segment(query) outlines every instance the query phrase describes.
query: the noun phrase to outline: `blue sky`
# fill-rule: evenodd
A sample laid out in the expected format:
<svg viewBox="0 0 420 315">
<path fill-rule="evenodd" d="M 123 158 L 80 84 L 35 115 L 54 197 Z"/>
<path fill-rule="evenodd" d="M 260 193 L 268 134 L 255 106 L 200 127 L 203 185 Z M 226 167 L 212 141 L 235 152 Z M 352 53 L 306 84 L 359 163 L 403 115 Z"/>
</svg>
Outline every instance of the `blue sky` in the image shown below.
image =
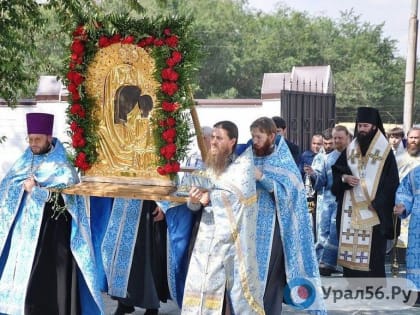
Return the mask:
<svg viewBox="0 0 420 315">
<path fill-rule="evenodd" d="M 384 22 L 384 35 L 398 41 L 396 54 L 405 57 L 407 53 L 408 32 L 409 20 L 411 10 L 412 0 L 282 0 L 248 0 L 250 7 L 261 10 L 265 12 L 270 12 L 275 10 L 276 4 L 283 4 L 296 10 L 301 11 L 306 11 L 313 16 L 327 16 L 334 19 L 340 17 L 340 11 L 349 10 L 353 8 L 355 13 L 360 15 L 362 21 L 365 21 L 375 25 Z"/>
</svg>

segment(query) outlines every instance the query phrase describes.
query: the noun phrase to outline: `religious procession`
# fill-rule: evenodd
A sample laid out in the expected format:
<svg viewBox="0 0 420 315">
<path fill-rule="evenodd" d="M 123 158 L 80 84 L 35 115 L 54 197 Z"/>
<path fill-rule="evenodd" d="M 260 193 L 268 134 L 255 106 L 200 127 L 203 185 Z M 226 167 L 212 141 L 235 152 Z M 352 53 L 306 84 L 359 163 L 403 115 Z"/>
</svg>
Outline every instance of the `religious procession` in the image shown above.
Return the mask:
<svg viewBox="0 0 420 315">
<path fill-rule="evenodd" d="M 420 127 L 412 126 L 406 132 L 400 125 L 385 129 L 381 111 L 372 106 L 357 106 L 349 126 L 325 118 L 321 129 L 306 134 L 306 140 L 295 143 L 291 140 L 290 124 L 301 118 L 286 101 L 270 115 L 252 110 L 251 119 L 240 119 L 239 110 L 231 117 L 219 110 L 216 115 L 206 117 L 206 105 L 201 109 L 192 92 L 192 69 L 197 56 L 191 52 L 196 45 L 189 38 L 188 21 L 182 18 L 151 20 L 114 19 L 110 15 L 102 20 L 88 21 L 78 20 L 72 32 L 67 71 L 63 84 L 68 92 L 64 111 L 54 113 L 49 105 L 18 108 L 25 146 L 16 159 L 6 156 L 10 164 L 0 182 L 0 315 L 113 315 L 136 314 L 228 315 L 329 314 L 415 314 L 420 308 L 420 156 Z M 329 92 L 319 96 L 334 101 Z M 303 129 L 296 132 L 304 139 Z M 17 133 L 14 128 L 8 137 Z"/>
</svg>

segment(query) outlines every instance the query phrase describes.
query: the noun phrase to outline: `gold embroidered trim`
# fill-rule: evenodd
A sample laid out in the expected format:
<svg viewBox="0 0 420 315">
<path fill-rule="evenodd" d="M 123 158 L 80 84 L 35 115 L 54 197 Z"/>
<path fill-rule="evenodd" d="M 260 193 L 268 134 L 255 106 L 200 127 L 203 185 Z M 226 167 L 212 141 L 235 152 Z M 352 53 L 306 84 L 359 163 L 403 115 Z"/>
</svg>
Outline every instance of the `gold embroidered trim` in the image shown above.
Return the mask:
<svg viewBox="0 0 420 315">
<path fill-rule="evenodd" d="M 254 311 L 258 314 L 265 315 L 264 310 L 262 306 L 256 301 L 251 292 L 248 281 L 246 269 L 245 262 L 244 254 L 241 247 L 241 240 L 239 236 L 239 232 L 236 225 L 233 213 L 233 210 L 229 202 L 227 197 L 222 193 L 222 199 L 225 206 L 227 215 L 230 222 L 231 231 L 234 241 L 235 246 L 236 248 L 237 258 L 239 262 L 239 273 L 243 291 L 245 297 L 248 303 Z"/>
<path fill-rule="evenodd" d="M 196 296 L 190 295 L 192 296 L 186 295 L 184 295 L 183 302 L 183 307 L 198 307 L 200 305 L 201 299 L 201 298 Z"/>
</svg>

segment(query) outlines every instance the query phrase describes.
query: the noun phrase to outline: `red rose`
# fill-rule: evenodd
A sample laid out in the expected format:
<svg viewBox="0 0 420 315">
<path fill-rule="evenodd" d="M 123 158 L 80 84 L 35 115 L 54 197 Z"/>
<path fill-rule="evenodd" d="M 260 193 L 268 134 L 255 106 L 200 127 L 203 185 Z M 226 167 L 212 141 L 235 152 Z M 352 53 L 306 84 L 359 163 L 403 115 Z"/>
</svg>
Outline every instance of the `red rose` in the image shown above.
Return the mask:
<svg viewBox="0 0 420 315">
<path fill-rule="evenodd" d="M 173 51 L 172 53 L 172 57 L 171 58 L 175 61 L 173 62 L 179 63 L 182 59 L 182 54 L 178 51 Z"/>
<path fill-rule="evenodd" d="M 110 45 L 110 43 L 109 39 L 105 36 L 101 36 L 98 41 L 98 43 L 99 47 L 104 48 L 102 47 L 106 47 Z"/>
<path fill-rule="evenodd" d="M 79 25 L 73 32 L 73 34 L 72 32 L 73 37 L 81 36 L 86 34 L 86 32 L 84 28 L 84 25 Z"/>
<path fill-rule="evenodd" d="M 78 163 L 82 163 L 86 161 L 86 156 L 84 152 L 80 152 L 76 157 L 75 162 Z"/>
<path fill-rule="evenodd" d="M 86 145 L 86 141 L 83 136 L 82 133 L 74 133 L 72 137 L 72 144 L 74 148 L 80 148 L 85 146 Z"/>
<path fill-rule="evenodd" d="M 79 152 L 76 158 L 76 160 L 82 161 L 80 162 L 86 161 L 86 153 L 84 152 Z"/>
<path fill-rule="evenodd" d="M 71 58 L 72 62 L 73 62 L 77 64 L 82 64 L 83 58 L 80 56 L 74 53 L 72 55 L 71 53 Z"/>
<path fill-rule="evenodd" d="M 160 148 L 160 154 L 166 158 L 167 154 L 168 154 L 167 151 L 166 146 L 164 146 Z"/>
<path fill-rule="evenodd" d="M 74 147 L 77 148 L 81 148 L 85 147 L 86 143 L 86 140 L 83 138 L 81 136 L 77 142 L 77 146 L 73 144 Z"/>
<path fill-rule="evenodd" d="M 150 36 L 144 39 L 145 41 L 146 46 L 152 45 L 154 42 L 155 38 L 152 36 Z"/>
<path fill-rule="evenodd" d="M 153 43 L 154 43 L 154 45 L 159 47 L 164 45 L 166 43 L 161 39 L 155 39 Z"/>
<path fill-rule="evenodd" d="M 168 174 L 166 172 L 165 169 L 161 166 L 160 166 L 157 168 L 157 172 L 161 175 L 163 176 Z"/>
<path fill-rule="evenodd" d="M 166 147 L 168 152 L 172 153 L 170 154 L 175 154 L 176 150 L 177 150 L 177 146 L 174 144 L 167 144 Z"/>
<path fill-rule="evenodd" d="M 77 89 L 73 92 L 72 93 L 72 100 L 75 101 L 79 101 L 81 98 L 79 93 Z"/>
<path fill-rule="evenodd" d="M 113 35 L 109 40 L 111 45 L 112 44 L 117 43 L 121 41 L 121 36 L 120 34 L 117 34 Z"/>
<path fill-rule="evenodd" d="M 177 64 L 182 60 L 182 54 L 178 51 L 173 51 L 171 55 L 166 61 L 166 63 L 169 67 L 173 67 Z"/>
<path fill-rule="evenodd" d="M 168 58 L 166 61 L 166 63 L 169 67 L 173 67 L 177 64 L 172 58 Z"/>
<path fill-rule="evenodd" d="M 166 68 L 161 71 L 161 77 L 165 80 L 173 81 L 177 81 L 179 77 L 179 74 L 172 68 Z"/>
<path fill-rule="evenodd" d="M 163 166 L 163 167 L 165 171 L 165 172 L 170 173 L 174 172 L 173 171 L 172 165 L 169 163 L 168 163 Z"/>
<path fill-rule="evenodd" d="M 84 132 L 83 128 L 81 127 L 77 127 L 79 128 L 75 128 L 77 129 L 73 132 L 83 134 Z"/>
<path fill-rule="evenodd" d="M 72 81 L 71 84 L 70 82 L 67 88 L 70 93 L 75 93 L 77 92 L 77 88 L 76 83 L 75 85 Z"/>
<path fill-rule="evenodd" d="M 142 47 L 143 48 L 147 46 L 147 44 L 145 40 L 140 40 L 137 44 L 138 47 Z"/>
<path fill-rule="evenodd" d="M 134 36 L 130 36 L 132 35 L 126 37 L 120 42 L 123 44 L 132 44 L 134 41 Z"/>
<path fill-rule="evenodd" d="M 75 39 L 72 44 L 71 47 L 71 51 L 78 55 L 83 55 L 85 50 L 84 44 L 83 41 L 79 40 L 80 39 Z"/>
<path fill-rule="evenodd" d="M 89 165 L 87 161 L 86 160 L 86 154 L 83 152 L 79 152 L 75 160 L 75 166 L 79 168 L 79 169 L 86 170 L 89 168 Z"/>
<path fill-rule="evenodd" d="M 173 162 L 172 165 L 172 169 L 174 173 L 179 172 L 180 170 L 180 163 L 178 162 Z"/>
<path fill-rule="evenodd" d="M 76 131 L 79 127 L 76 121 L 72 121 L 70 125 L 70 129 L 74 132 L 76 132 Z"/>
<path fill-rule="evenodd" d="M 85 111 L 79 103 L 75 103 L 71 106 L 70 110 L 71 114 L 79 116 L 82 118 L 85 118 Z"/>
<path fill-rule="evenodd" d="M 175 142 L 176 132 L 177 131 L 173 128 L 171 128 L 166 130 L 162 133 L 162 137 L 167 143 L 171 143 Z"/>
<path fill-rule="evenodd" d="M 171 143 L 170 143 L 166 145 L 162 147 L 161 146 L 160 153 L 168 160 L 169 160 L 175 155 L 176 151 L 177 148 L 175 144 Z"/>
<path fill-rule="evenodd" d="M 82 110 L 81 104 L 77 103 L 75 103 L 71 106 L 70 111 L 71 113 L 75 115 L 81 110 Z"/>
<path fill-rule="evenodd" d="M 167 126 L 172 127 L 174 127 L 176 123 L 176 120 L 172 117 L 168 117 L 170 118 L 167 118 L 166 122 Z"/>
<path fill-rule="evenodd" d="M 165 28 L 163 32 L 165 34 L 163 35 L 170 36 L 171 34 L 171 30 L 169 28 Z"/>
<path fill-rule="evenodd" d="M 173 48 L 177 46 L 178 44 L 178 37 L 174 35 L 172 36 L 171 36 L 165 39 L 165 41 L 166 45 Z"/>
<path fill-rule="evenodd" d="M 76 86 L 80 85 L 84 80 L 84 77 L 79 73 L 75 71 L 70 71 L 69 73 L 68 71 L 67 77 L 69 80 L 69 81 L 73 82 Z"/>
<path fill-rule="evenodd" d="M 162 92 L 170 96 L 174 95 L 178 90 L 178 85 L 176 83 L 172 82 L 163 82 L 161 88 Z"/>
<path fill-rule="evenodd" d="M 163 101 L 162 104 L 162 109 L 167 112 L 173 112 L 177 110 L 179 106 L 177 103 L 173 103 L 165 101 Z"/>
</svg>

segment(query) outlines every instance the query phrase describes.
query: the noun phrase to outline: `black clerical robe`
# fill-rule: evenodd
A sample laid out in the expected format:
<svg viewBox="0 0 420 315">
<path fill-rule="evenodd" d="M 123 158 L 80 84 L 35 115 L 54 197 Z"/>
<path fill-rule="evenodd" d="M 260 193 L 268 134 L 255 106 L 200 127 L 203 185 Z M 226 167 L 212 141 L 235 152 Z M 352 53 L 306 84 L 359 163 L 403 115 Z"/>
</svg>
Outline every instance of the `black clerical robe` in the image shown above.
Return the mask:
<svg viewBox="0 0 420 315">
<path fill-rule="evenodd" d="M 394 226 L 393 209 L 395 201 L 395 193 L 399 183 L 398 169 L 392 150 L 387 155 L 379 180 L 379 185 L 375 197 L 371 202 L 372 207 L 376 210 L 379 218 L 380 224 L 373 227 L 369 267 L 370 271 L 361 271 L 344 268 L 344 276 L 349 277 L 385 277 L 385 261 L 387 240 L 394 238 Z M 337 234 L 340 238 L 343 199 L 345 191 L 353 188 L 349 185 L 342 182 L 342 174 L 352 175 L 352 174 L 347 162 L 347 153 L 345 149 L 342 153 L 332 168 L 333 172 L 333 178 L 332 193 L 337 197 Z M 399 227 L 396 232 L 399 234 Z"/>
</svg>

